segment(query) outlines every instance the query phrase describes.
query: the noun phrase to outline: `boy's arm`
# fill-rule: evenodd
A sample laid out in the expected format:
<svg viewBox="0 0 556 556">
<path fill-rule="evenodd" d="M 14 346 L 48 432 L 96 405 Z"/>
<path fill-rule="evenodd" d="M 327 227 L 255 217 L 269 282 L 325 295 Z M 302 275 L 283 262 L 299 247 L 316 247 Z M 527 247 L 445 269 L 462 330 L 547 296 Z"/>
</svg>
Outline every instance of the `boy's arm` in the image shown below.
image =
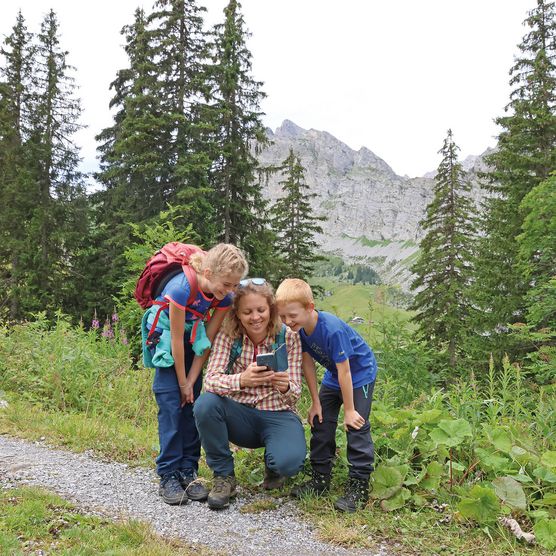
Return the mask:
<svg viewBox="0 0 556 556">
<path fill-rule="evenodd" d="M 342 394 L 344 409 L 344 429 L 348 431 L 348 427 L 358 430 L 364 425 L 365 421 L 361 415 L 355 410 L 353 396 L 353 386 L 349 363 L 349 359 L 348 359 L 336 364 L 338 372 L 338 380 Z"/>
<path fill-rule="evenodd" d="M 302 363 L 303 373 L 311 396 L 312 404 L 309 410 L 307 420 L 309 425 L 313 428 L 313 423 L 315 416 L 318 416 L 319 422 L 321 424 L 323 420 L 322 415 L 322 409 L 318 393 L 318 388 L 315 364 L 313 359 L 309 353 L 303 351 L 302 356 Z"/>
</svg>

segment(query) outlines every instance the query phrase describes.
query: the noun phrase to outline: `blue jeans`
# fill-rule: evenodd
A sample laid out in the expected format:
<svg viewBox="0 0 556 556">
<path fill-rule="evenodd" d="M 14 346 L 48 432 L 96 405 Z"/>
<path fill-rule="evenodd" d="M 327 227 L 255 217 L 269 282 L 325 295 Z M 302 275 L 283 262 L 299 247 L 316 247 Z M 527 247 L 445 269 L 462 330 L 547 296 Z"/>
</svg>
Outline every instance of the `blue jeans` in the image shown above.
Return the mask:
<svg viewBox="0 0 556 556">
<path fill-rule="evenodd" d="M 252 448 L 265 447 L 265 464 L 271 470 L 283 476 L 292 476 L 298 473 L 303 465 L 306 452 L 306 445 L 303 427 L 298 416 L 291 411 L 276 411 L 260 410 L 237 402 L 229 398 L 210 393 L 203 393 L 194 404 L 194 413 L 202 444 L 205 451 L 207 463 L 215 475 L 226 476 L 234 474 L 234 461 L 229 445 L 229 441 L 241 447 Z"/>
<path fill-rule="evenodd" d="M 156 368 L 153 384 L 153 389 L 158 407 L 158 427 L 160 451 L 157 461 L 157 472 L 161 477 L 168 473 L 179 470 L 192 471 L 197 471 L 201 445 L 193 414 L 193 404 L 187 404 L 181 408 L 180 391 L 174 366 L 165 368 L 161 367 Z M 187 338 L 185 345 L 186 374 L 189 370 L 194 356 L 191 346 Z M 198 397 L 202 387 L 202 374 L 200 374 L 194 386 L 194 398 Z"/>
</svg>

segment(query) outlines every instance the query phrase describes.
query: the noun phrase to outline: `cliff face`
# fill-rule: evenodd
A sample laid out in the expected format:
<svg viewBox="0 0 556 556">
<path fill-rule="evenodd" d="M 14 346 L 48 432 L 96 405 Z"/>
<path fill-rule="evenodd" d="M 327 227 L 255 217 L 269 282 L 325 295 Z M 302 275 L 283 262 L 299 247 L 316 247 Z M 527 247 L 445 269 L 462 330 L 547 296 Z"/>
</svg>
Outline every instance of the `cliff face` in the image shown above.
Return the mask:
<svg viewBox="0 0 556 556">
<path fill-rule="evenodd" d="M 326 216 L 328 220 L 323 226 L 325 233 L 319 240 L 323 251 L 336 253 L 349 260 L 370 263 L 388 282 L 398 282 L 406 286 L 410 276 L 406 269 L 417 249 L 417 244 L 423 235 L 418 222 L 424 217 L 426 208 L 432 199 L 434 183 L 434 171 L 423 177 L 412 178 L 397 176 L 387 163 L 365 147 L 355 151 L 327 132 L 303 129 L 287 120 L 274 132 L 267 130 L 272 143 L 258 157 L 262 165 L 279 164 L 287 157 L 291 147 L 299 157 L 305 169 L 306 183 L 317 196 L 313 201 L 314 213 Z M 477 185 L 476 172 L 484 169 L 481 157 L 470 157 L 462 163 L 474 185 L 472 196 L 477 202 L 485 195 Z M 282 177 L 274 174 L 270 179 L 265 189 L 266 197 L 274 201 L 281 193 L 279 183 Z"/>
</svg>

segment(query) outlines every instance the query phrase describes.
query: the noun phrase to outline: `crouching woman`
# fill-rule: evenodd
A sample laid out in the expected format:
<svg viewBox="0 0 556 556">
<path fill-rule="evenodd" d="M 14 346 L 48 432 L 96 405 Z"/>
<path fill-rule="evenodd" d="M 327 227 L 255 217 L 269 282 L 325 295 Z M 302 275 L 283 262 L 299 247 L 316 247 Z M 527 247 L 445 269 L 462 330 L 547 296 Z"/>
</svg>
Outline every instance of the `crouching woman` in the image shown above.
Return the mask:
<svg viewBox="0 0 556 556">
<path fill-rule="evenodd" d="M 227 507 L 231 498 L 236 494 L 236 485 L 233 456 L 229 446 L 229 442 L 241 447 L 252 448 L 265 447 L 265 477 L 263 487 L 269 489 L 282 487 L 285 479 L 298 473 L 302 467 L 307 452 L 303 427 L 294 409 L 301 392 L 302 371 L 301 367 L 302 353 L 299 335 L 283 328 L 277 312 L 272 287 L 263 278 L 241 280 L 231 309 L 213 343 L 205 380 L 205 392 L 195 402 L 194 415 L 208 464 L 214 475 L 213 488 L 208 497 L 208 504 L 211 509 L 221 509 Z M 288 371 L 277 372 L 256 364 L 257 354 L 270 353 L 284 337 L 288 356 Z"/>
</svg>

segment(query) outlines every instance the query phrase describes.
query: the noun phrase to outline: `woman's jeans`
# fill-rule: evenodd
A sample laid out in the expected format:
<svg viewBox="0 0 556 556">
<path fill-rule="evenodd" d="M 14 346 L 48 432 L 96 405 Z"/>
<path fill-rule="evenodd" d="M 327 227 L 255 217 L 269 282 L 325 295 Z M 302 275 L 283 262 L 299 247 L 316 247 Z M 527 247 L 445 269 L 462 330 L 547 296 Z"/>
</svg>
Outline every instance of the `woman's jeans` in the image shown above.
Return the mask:
<svg viewBox="0 0 556 556">
<path fill-rule="evenodd" d="M 203 393 L 194 404 L 194 413 L 208 465 L 216 476 L 228 476 L 234 474 L 234 462 L 229 442 L 241 447 L 252 448 L 265 447 L 265 464 L 272 471 L 280 475 L 290 477 L 298 473 L 302 468 L 306 453 L 306 445 L 303 427 L 298 416 L 291 411 L 277 411 L 261 410 L 237 402 L 229 398 L 211 393 Z"/>
<path fill-rule="evenodd" d="M 193 414 L 193 404 L 187 404 L 180 408 L 180 391 L 174 366 L 165 368 L 160 367 L 156 368 L 153 385 L 153 389 L 158 407 L 158 427 L 160 450 L 159 456 L 156 460 L 158 475 L 162 476 L 175 471 L 182 470 L 188 473 L 197 472 L 201 446 Z M 191 346 L 187 338 L 185 345 L 186 374 L 189 370 L 194 356 Z M 194 386 L 194 398 L 198 397 L 202 387 L 202 374 L 200 374 Z"/>
</svg>

